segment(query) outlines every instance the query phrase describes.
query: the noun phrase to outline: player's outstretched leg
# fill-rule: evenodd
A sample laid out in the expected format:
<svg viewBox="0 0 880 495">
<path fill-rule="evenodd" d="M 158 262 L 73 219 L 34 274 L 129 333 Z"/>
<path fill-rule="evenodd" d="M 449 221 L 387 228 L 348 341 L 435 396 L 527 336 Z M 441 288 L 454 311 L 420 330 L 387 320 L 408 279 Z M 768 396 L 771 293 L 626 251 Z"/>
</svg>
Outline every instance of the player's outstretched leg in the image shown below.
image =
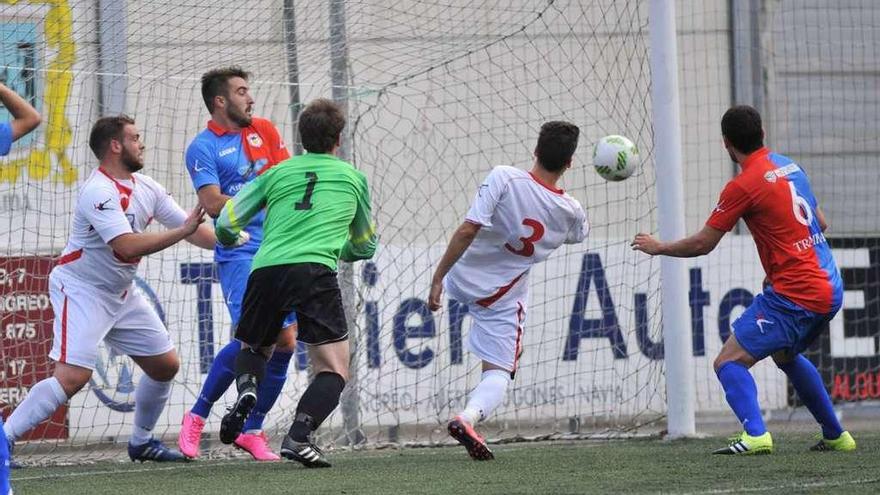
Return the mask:
<svg viewBox="0 0 880 495">
<path fill-rule="evenodd" d="M 265 376 L 267 358 L 259 351 L 248 347 L 241 350 L 238 354 L 235 361 L 236 381 L 238 396 L 234 404 L 222 418 L 220 432 L 220 440 L 225 444 L 231 444 L 241 434 L 245 420 L 257 403 L 258 395 L 258 386 Z"/>
<path fill-rule="evenodd" d="M 773 357 L 777 365 L 788 377 L 799 397 L 819 424 L 822 430 L 822 438 L 810 449 L 816 451 L 851 451 L 856 450 L 856 443 L 850 434 L 843 429 L 835 413 L 831 399 L 815 366 L 804 355 L 798 354 L 794 359 L 787 361 Z"/>
<path fill-rule="evenodd" d="M 745 365 L 732 361 L 727 361 L 719 366 L 716 372 L 724 390 L 728 403 L 742 424 L 745 431 L 732 438 L 728 446 L 715 450 L 713 454 L 729 455 L 770 454 L 773 450 L 772 437 L 765 427 L 757 399 L 757 389 L 754 379 Z"/>
<path fill-rule="evenodd" d="M 488 363 L 484 362 L 484 370 L 480 382 L 471 393 L 465 409 L 449 422 L 447 427 L 449 434 L 465 447 L 469 455 L 475 460 L 489 460 L 494 459 L 494 455 L 488 447 L 485 441 L 473 428 L 473 424 L 485 419 L 502 403 L 511 379 L 511 375 L 508 371 L 495 368 Z M 494 369 L 485 369 L 492 366 Z"/>
<path fill-rule="evenodd" d="M 55 411 L 68 400 L 68 396 L 57 378 L 53 376 L 40 381 L 34 385 L 24 399 L 7 419 L 4 425 L 4 431 L 10 445 L 21 438 L 24 434 L 52 416 Z M 87 382 L 91 372 L 86 369 L 83 373 L 83 384 Z M 58 365 L 55 372 L 59 366 L 70 367 L 67 365 Z"/>
<path fill-rule="evenodd" d="M 9 451 L 11 468 L 21 467 L 12 458 L 14 443 L 27 432 L 51 417 L 54 412 L 87 383 L 91 375 L 91 370 L 63 363 L 57 363 L 55 368 L 54 375 L 35 384 L 24 399 L 7 419 L 3 427 Z M 67 384 L 68 390 L 63 387 L 59 378 Z"/>
<path fill-rule="evenodd" d="M 189 459 L 178 451 L 169 448 L 160 441 L 152 436 L 152 432 L 164 408 L 169 396 L 173 377 L 177 368 L 173 368 L 156 377 L 168 379 L 161 381 L 155 379 L 146 374 L 140 379 L 135 392 L 135 409 L 133 430 L 128 445 L 128 455 L 132 461 L 179 462 L 184 462 Z M 176 360 L 176 352 L 172 359 Z"/>
<path fill-rule="evenodd" d="M 475 460 L 494 460 L 494 455 L 487 445 L 485 441 L 473 428 L 472 424 L 468 422 L 460 416 L 457 416 L 447 424 L 448 433 L 456 440 L 465 447 L 471 458 Z"/>
<path fill-rule="evenodd" d="M 280 460 L 280 456 L 272 451 L 268 442 L 268 438 L 262 428 L 263 422 L 266 415 L 273 406 L 282 391 L 286 379 L 292 352 L 278 351 L 277 348 L 267 363 L 265 378 L 259 383 L 258 392 L 258 399 L 243 427 L 243 431 L 234 442 L 235 446 L 247 452 L 257 461 L 273 461 Z"/>
<path fill-rule="evenodd" d="M 332 466 L 323 453 L 314 443 L 312 433 L 316 430 L 338 405 L 341 394 L 345 386 L 345 379 L 338 373 L 325 371 L 318 374 L 302 396 L 297 407 L 295 419 L 282 443 L 281 454 L 285 458 L 299 462 L 309 468 L 323 468 Z M 348 345 L 347 341 L 342 343 L 328 344 L 326 346 L 338 346 L 341 350 L 343 343 L 347 353 Z M 348 367 L 346 358 L 344 367 Z"/>
<path fill-rule="evenodd" d="M 201 435 L 213 405 L 226 391 L 235 379 L 234 363 L 241 347 L 240 341 L 232 340 L 217 353 L 194 406 L 184 416 L 178 439 L 178 446 L 183 454 L 191 458 L 198 458 Z"/>
</svg>

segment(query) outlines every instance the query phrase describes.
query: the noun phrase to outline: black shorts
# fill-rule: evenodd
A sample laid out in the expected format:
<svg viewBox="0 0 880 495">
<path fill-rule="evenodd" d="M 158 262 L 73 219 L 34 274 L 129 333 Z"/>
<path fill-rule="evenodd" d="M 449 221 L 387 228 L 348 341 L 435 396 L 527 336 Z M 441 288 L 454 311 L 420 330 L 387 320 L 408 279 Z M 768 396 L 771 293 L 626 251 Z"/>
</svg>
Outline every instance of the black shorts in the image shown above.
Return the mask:
<svg viewBox="0 0 880 495">
<path fill-rule="evenodd" d="M 235 332 L 235 338 L 254 347 L 267 347 L 275 344 L 285 318 L 292 311 L 296 312 L 298 323 L 297 340 L 312 345 L 319 345 L 348 339 L 348 329 L 336 272 L 320 263 L 298 263 L 259 268 L 251 272 L 244 297 L 241 317 Z"/>
</svg>

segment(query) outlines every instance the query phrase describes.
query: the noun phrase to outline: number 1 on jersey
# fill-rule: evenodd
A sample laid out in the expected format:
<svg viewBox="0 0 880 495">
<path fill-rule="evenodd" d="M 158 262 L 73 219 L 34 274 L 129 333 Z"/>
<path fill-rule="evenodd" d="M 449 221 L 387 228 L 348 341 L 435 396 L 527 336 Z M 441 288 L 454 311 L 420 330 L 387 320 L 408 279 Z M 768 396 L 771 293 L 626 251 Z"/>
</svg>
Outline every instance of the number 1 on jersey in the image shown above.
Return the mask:
<svg viewBox="0 0 880 495">
<path fill-rule="evenodd" d="M 311 198 L 318 178 L 317 174 L 314 172 L 306 172 L 305 175 L 309 180 L 308 185 L 307 183 L 305 194 L 303 198 L 300 202 L 295 203 L 295 210 L 308 210 L 312 208 Z"/>
<path fill-rule="evenodd" d="M 516 249 L 508 243 L 505 244 L 505 248 L 517 255 L 528 257 L 532 256 L 534 253 L 534 244 L 542 238 L 545 232 L 545 228 L 542 223 L 533 219 L 527 218 L 522 221 L 522 224 L 532 229 L 532 233 L 527 237 L 521 237 L 518 239 L 522 242 L 522 246 L 520 249 Z"/>
</svg>

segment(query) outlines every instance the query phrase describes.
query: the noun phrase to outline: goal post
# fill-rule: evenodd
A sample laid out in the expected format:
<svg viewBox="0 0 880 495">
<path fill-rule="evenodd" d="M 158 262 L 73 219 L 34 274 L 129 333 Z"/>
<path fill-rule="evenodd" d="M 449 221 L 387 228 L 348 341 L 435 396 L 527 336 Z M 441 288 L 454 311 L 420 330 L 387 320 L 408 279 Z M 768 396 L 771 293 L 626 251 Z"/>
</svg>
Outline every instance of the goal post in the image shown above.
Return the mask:
<svg viewBox="0 0 880 495">
<path fill-rule="evenodd" d="M 657 174 L 656 186 L 659 232 L 659 238 L 664 241 L 681 240 L 685 235 L 680 116 L 675 11 L 675 2 L 671 0 L 650 0 L 649 21 L 650 43 L 651 89 L 654 137 L 654 157 Z M 692 337 L 689 331 L 687 262 L 682 259 L 663 257 L 660 262 L 661 274 L 661 296 L 663 327 L 664 358 L 666 369 L 666 391 L 667 425 L 669 437 L 676 438 L 695 435 L 695 381 L 692 349 Z"/>
</svg>

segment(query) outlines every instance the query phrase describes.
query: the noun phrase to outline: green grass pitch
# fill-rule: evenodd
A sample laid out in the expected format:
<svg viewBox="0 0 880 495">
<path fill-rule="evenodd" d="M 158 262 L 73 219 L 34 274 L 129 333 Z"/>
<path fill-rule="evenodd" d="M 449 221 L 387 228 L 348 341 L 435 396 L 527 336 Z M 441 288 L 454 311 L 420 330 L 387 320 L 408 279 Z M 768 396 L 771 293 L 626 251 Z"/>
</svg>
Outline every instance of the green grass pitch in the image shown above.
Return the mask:
<svg viewBox="0 0 880 495">
<path fill-rule="evenodd" d="M 13 472 L 13 484 L 16 495 L 135 494 L 238 494 L 242 495 L 295 494 L 450 494 L 455 493 L 494 494 L 527 493 L 531 494 L 620 493 L 626 495 L 648 493 L 840 493 L 855 494 L 880 493 L 880 472 L 876 471 L 880 453 L 880 432 L 853 432 L 860 449 L 854 453 L 824 453 L 807 451 L 815 439 L 807 433 L 781 433 L 774 436 L 776 451 L 773 455 L 741 457 L 712 456 L 707 453 L 725 443 L 725 439 L 716 437 L 681 441 L 665 441 L 657 439 L 513 444 L 494 447 L 496 461 L 472 462 L 462 448 L 453 447 L 330 453 L 333 469 L 309 470 L 290 462 L 259 464 L 245 460 L 203 461 L 172 465 L 108 462 L 83 466 L 20 469 Z"/>
</svg>

